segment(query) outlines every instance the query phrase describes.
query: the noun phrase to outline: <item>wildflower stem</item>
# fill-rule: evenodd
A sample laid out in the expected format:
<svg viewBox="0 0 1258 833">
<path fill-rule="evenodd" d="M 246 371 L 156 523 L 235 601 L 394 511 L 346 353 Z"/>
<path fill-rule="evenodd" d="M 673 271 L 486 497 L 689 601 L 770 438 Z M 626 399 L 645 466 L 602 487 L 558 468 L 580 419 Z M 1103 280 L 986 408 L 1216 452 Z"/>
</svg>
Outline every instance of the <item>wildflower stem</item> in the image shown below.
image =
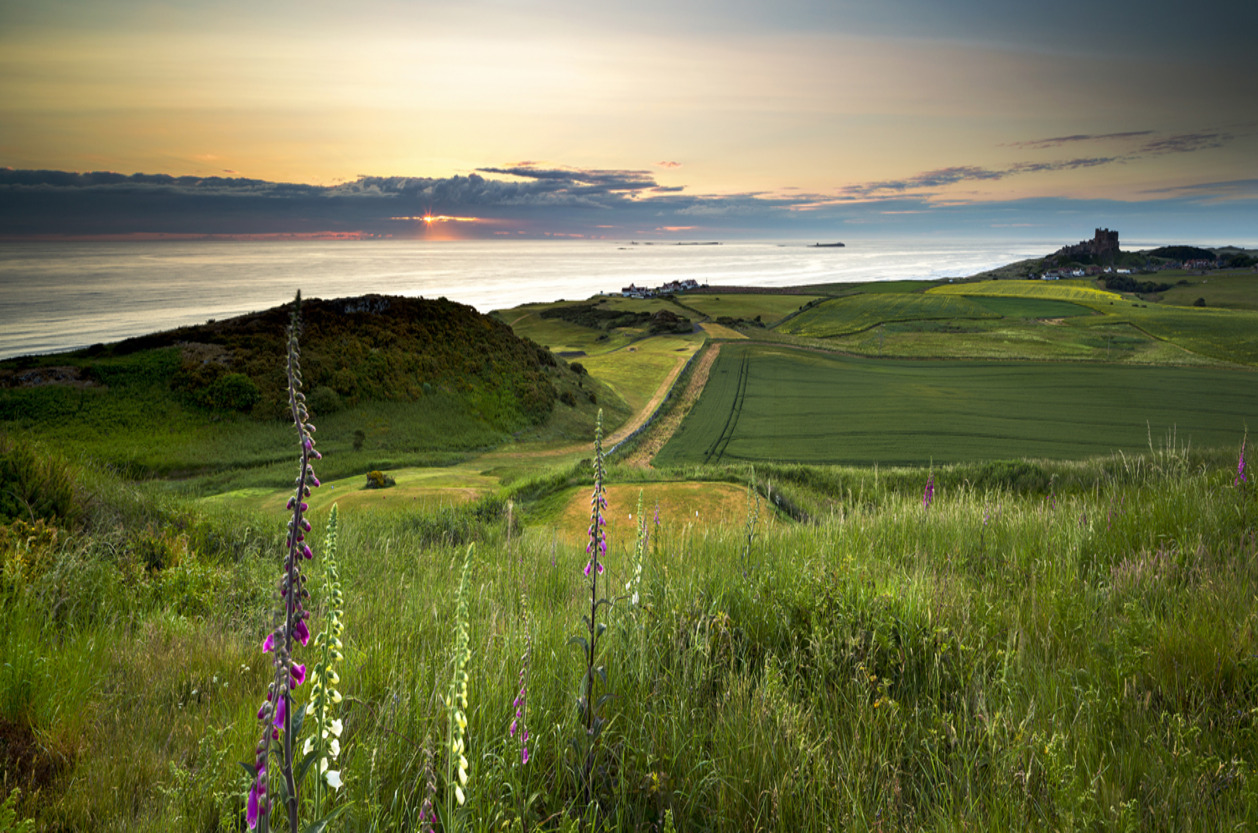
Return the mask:
<svg viewBox="0 0 1258 833">
<path fill-rule="evenodd" d="M 256 827 L 260 819 L 269 819 L 272 795 L 270 757 L 272 740 L 279 740 L 282 758 L 280 766 L 286 790 L 285 802 L 291 833 L 298 831 L 299 798 L 293 770 L 294 736 L 292 689 L 305 681 L 305 667 L 294 663 L 292 653 L 295 638 L 305 644 L 309 637 L 302 600 L 307 597 L 300 563 L 313 555 L 304 540 L 311 526 L 304 516 L 311 487 L 319 485 L 310 461 L 321 456 L 314 449 L 313 431 L 301 386 L 299 351 L 300 317 L 300 296 L 298 292 L 288 330 L 287 361 L 286 369 L 290 409 L 298 434 L 300 469 L 288 507 L 293 513 L 289 522 L 286 557 L 279 592 L 283 605 L 281 621 L 264 642 L 263 652 L 274 652 L 274 674 L 266 699 L 257 715 L 264 729 L 256 751 L 254 770 L 255 779 L 248 798 L 246 820 L 250 828 Z"/>
<path fill-rule="evenodd" d="M 605 516 L 606 502 L 604 486 L 605 473 L 602 444 L 602 410 L 597 416 L 594 449 L 594 488 L 591 500 L 591 521 L 587 549 L 590 559 L 585 569 L 590 579 L 590 609 L 587 621 L 586 659 L 587 664 L 583 688 L 583 717 L 586 745 L 582 774 L 584 801 L 588 808 L 593 796 L 592 783 L 595 750 L 601 726 L 594 698 L 594 679 L 601 671 L 596 665 L 598 636 L 600 632 L 597 620 L 598 608 L 601 602 L 598 591 L 598 578 L 603 570 L 602 557 L 606 552 Z"/>
</svg>

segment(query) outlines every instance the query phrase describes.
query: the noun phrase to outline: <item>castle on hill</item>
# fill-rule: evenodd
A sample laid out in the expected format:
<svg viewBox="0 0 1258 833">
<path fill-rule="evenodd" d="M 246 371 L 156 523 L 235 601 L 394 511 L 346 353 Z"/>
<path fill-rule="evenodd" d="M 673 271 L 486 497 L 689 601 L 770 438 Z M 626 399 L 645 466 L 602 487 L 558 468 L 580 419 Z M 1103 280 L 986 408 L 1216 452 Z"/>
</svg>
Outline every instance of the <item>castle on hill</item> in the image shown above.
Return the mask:
<svg viewBox="0 0 1258 833">
<path fill-rule="evenodd" d="M 1053 257 L 1073 257 L 1088 256 L 1098 259 L 1111 257 L 1120 253 L 1118 231 L 1101 228 L 1096 228 L 1093 240 L 1084 240 L 1077 244 L 1064 247 L 1055 253 Z"/>
</svg>

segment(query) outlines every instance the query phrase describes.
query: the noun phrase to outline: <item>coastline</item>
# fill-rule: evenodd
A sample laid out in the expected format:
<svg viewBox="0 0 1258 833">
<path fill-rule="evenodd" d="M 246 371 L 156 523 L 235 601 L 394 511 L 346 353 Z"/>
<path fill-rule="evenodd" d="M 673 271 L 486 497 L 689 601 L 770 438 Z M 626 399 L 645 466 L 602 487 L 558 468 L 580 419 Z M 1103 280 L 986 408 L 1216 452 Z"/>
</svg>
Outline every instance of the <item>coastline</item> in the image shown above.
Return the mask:
<svg viewBox="0 0 1258 833">
<path fill-rule="evenodd" d="M 804 243 L 728 243 L 718 246 L 653 245 L 622 250 L 616 242 L 510 241 L 427 243 L 400 241 L 345 241 L 187 242 L 165 241 L 157 243 L 37 243 L 0 245 L 0 293 L 7 301 L 0 310 L 0 358 L 61 352 L 269 308 L 289 300 L 299 288 L 306 297 L 346 297 L 371 293 L 448 298 L 485 312 L 532 303 L 589 298 L 635 282 L 650 285 L 691 277 L 711 286 L 751 287 L 768 292 L 810 284 L 960 277 L 1047 251 L 1044 242 L 988 243 L 906 243 L 874 241 L 850 245 L 822 259 Z"/>
</svg>

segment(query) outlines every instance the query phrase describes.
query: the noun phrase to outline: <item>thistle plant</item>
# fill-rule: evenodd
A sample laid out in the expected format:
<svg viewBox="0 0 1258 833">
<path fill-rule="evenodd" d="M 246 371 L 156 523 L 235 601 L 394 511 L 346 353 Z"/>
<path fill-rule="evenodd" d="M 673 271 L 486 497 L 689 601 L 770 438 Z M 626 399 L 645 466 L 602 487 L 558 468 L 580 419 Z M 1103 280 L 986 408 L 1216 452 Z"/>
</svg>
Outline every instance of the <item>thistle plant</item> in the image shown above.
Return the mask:
<svg viewBox="0 0 1258 833">
<path fill-rule="evenodd" d="M 743 575 L 747 578 L 749 570 L 752 550 L 760 508 L 760 496 L 756 488 L 754 467 L 752 467 L 748 488 L 748 497 L 747 518 L 745 532 L 746 542 L 742 558 L 743 562 Z"/>
<path fill-rule="evenodd" d="M 1233 483 L 1234 487 L 1240 488 L 1247 483 L 1247 465 L 1245 455 L 1245 451 L 1247 439 L 1247 433 L 1243 438 L 1238 457 L 1237 470 Z"/>
<path fill-rule="evenodd" d="M 603 559 L 608 548 L 605 528 L 607 504 L 604 487 L 605 472 L 602 445 L 602 409 L 597 416 L 594 449 L 594 486 L 591 498 L 591 519 L 588 531 L 589 542 L 586 548 L 588 559 L 583 573 L 590 581 L 590 606 L 588 614 L 583 614 L 586 632 L 569 640 L 582 648 L 586 662 L 586 666 L 577 703 L 583 735 L 576 743 L 583 758 L 580 775 L 583 797 L 587 807 L 593 799 L 592 779 L 594 774 L 595 754 L 604 723 L 597 711 L 611 695 L 604 693 L 595 701 L 595 677 L 599 678 L 606 687 L 606 668 L 597 664 L 598 639 L 606 629 L 606 624 L 597 621 L 599 607 L 611 604 L 610 600 L 600 595 L 598 579 L 604 570 Z"/>
<path fill-rule="evenodd" d="M 297 832 L 299 803 L 296 778 L 293 770 L 295 735 L 300 731 L 301 713 L 294 718 L 292 691 L 306 680 L 306 667 L 293 660 L 294 643 L 307 644 L 310 638 L 303 601 L 308 595 L 300 566 L 314 556 L 304 537 L 311 527 L 304 515 L 311 488 L 319 485 L 310 460 L 322 457 L 314 448 L 314 432 L 302 392 L 299 353 L 300 317 L 300 291 L 296 298 L 288 332 L 286 372 L 290 411 L 297 431 L 300 448 L 300 462 L 293 495 L 286 506 L 292 513 L 288 528 L 283 574 L 278 587 L 280 606 L 276 626 L 263 643 L 262 651 L 273 653 L 274 676 L 265 699 L 257 714 L 263 729 L 251 770 L 255 779 L 248 796 L 246 820 L 250 829 L 256 828 L 260 820 L 269 824 L 271 805 L 271 759 L 273 745 L 278 756 L 290 833 Z"/>
<path fill-rule="evenodd" d="M 520 749 L 520 761 L 522 765 L 528 763 L 530 756 L 529 741 L 530 737 L 527 720 L 528 678 L 532 655 L 532 644 L 527 609 L 524 618 L 524 634 L 525 648 L 521 658 L 521 665 L 519 673 L 519 689 L 514 701 L 515 715 L 510 725 L 509 734 L 512 739 L 518 737 Z"/>
<path fill-rule="evenodd" d="M 470 544 L 466 551 L 456 598 L 456 628 L 452 675 L 445 701 L 447 713 L 447 744 L 443 830 L 456 830 L 454 819 L 457 807 L 465 804 L 469 764 L 466 754 L 466 741 L 469 675 L 466 669 L 471 653 L 469 627 L 468 584 L 473 548 Z"/>
<path fill-rule="evenodd" d="M 332 715 L 333 707 L 342 702 L 342 694 L 334 687 L 340 683 L 335 665 L 343 660 L 341 636 L 342 632 L 343 599 L 337 560 L 337 541 L 338 511 L 335 503 L 331 508 L 326 528 L 323 555 L 328 605 L 326 626 L 314 639 L 315 664 L 311 675 L 311 691 L 305 714 L 314 724 L 313 733 L 307 737 L 302 754 L 317 764 L 313 802 L 315 819 L 323 818 L 324 786 L 337 790 L 342 786 L 340 771 L 332 768 L 340 753 L 340 739 L 343 728 L 343 722 Z"/>
</svg>

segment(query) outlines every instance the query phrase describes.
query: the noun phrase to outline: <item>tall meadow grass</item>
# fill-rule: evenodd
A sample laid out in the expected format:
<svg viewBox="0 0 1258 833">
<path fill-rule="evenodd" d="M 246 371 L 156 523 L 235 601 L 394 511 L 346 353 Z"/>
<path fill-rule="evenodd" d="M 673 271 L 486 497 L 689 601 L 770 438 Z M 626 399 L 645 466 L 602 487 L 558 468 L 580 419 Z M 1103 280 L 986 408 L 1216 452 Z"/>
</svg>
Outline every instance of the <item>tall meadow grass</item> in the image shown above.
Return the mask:
<svg viewBox="0 0 1258 833">
<path fill-rule="evenodd" d="M 758 466 L 768 499 L 749 524 L 710 525 L 665 514 L 645 538 L 641 507 L 635 536 L 608 541 L 600 580 L 611 602 L 597 608 L 602 728 L 598 747 L 597 816 L 590 815 L 582 748 L 569 742 L 584 726 L 577 701 L 590 659 L 567 644 L 592 599 L 585 548 L 558 546 L 550 528 L 529 523 L 554 491 L 592 476 L 576 470 L 520 484 L 513 498 L 419 517 L 390 512 L 340 513 L 337 570 L 342 590 L 337 817 L 329 829 L 372 831 L 433 828 L 434 794 L 457 782 L 465 803 L 437 819 L 436 829 L 503 830 L 890 830 L 1246 829 L 1258 816 L 1258 544 L 1253 491 L 1239 481 L 1236 452 L 1192 454 L 1167 444 L 1148 453 L 1080 464 L 980 466 L 888 471 Z M 275 518 L 199 510 L 99 473 L 82 475 L 78 520 L 11 518 L 2 528 L 0 719 L 4 792 L 21 818 L 44 830 L 241 830 L 252 780 L 237 764 L 257 743 L 257 697 L 273 675 L 256 639 L 271 626 L 275 556 L 285 542 Z M 467 644 L 463 782 L 448 737 L 461 580 Z M 312 616 L 326 616 L 317 557 L 312 565 Z M 745 483 L 746 471 L 711 469 L 699 476 Z M 808 522 L 790 521 L 778 498 L 807 507 Z M 607 480 L 646 478 L 612 464 Z M 523 762 L 519 727 L 526 716 L 529 758 Z"/>
</svg>

